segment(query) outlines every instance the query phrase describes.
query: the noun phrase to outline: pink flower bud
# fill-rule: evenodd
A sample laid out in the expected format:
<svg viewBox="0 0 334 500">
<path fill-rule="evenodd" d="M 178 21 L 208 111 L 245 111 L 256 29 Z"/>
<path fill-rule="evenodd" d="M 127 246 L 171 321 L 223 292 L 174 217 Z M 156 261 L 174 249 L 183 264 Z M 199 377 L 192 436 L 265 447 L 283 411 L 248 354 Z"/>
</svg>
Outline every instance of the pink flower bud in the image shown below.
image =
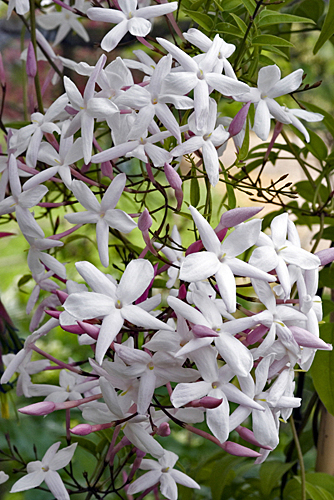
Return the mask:
<svg viewBox="0 0 334 500">
<path fill-rule="evenodd" d="M 150 214 L 146 207 L 143 212 L 141 214 L 138 220 L 138 227 L 141 232 L 148 231 L 148 230 L 152 225 L 152 218 L 150 215 Z"/>
<path fill-rule="evenodd" d="M 68 332 L 71 333 L 78 335 L 82 335 L 84 332 L 80 326 L 78 325 L 61 325 L 61 326 L 63 330 Z"/>
<path fill-rule="evenodd" d="M 29 415 L 35 415 L 42 416 L 47 415 L 51 413 L 56 409 L 56 405 L 54 402 L 48 401 L 42 401 L 44 402 L 39 402 L 19 409 L 17 410 L 21 413 Z"/>
<path fill-rule="evenodd" d="M 203 245 L 202 240 L 198 240 L 191 244 L 186 251 L 185 256 L 190 255 L 188 254 L 199 252 L 203 247 Z"/>
<path fill-rule="evenodd" d="M 58 291 L 57 289 L 56 294 L 58 298 L 62 305 L 65 302 L 68 297 L 68 294 L 66 292 L 59 290 Z"/>
<path fill-rule="evenodd" d="M 6 80 L 4 68 L 3 63 L 2 56 L 0 52 L 0 82 L 2 87 L 4 87 L 6 84 Z"/>
<path fill-rule="evenodd" d="M 186 286 L 183 284 L 182 284 L 179 289 L 178 296 L 178 297 L 180 300 L 184 300 L 186 298 L 187 292 Z"/>
<path fill-rule="evenodd" d="M 30 40 L 28 47 L 26 65 L 26 72 L 28 76 L 29 77 L 33 78 L 36 76 L 37 70 L 37 65 L 34 47 L 31 41 Z"/>
<path fill-rule="evenodd" d="M 248 457 L 252 458 L 256 458 L 261 456 L 260 453 L 241 445 L 230 441 L 226 441 L 226 442 L 221 444 L 221 448 L 222 448 L 228 453 L 235 456 Z"/>
<path fill-rule="evenodd" d="M 221 405 L 221 404 L 223 400 L 221 397 L 220 399 L 208 396 L 203 397 L 203 398 L 191 401 L 187 406 L 190 406 L 195 408 L 202 407 L 210 409 L 212 409 L 216 408 Z"/>
<path fill-rule="evenodd" d="M 291 326 L 290 329 L 297 344 L 306 347 L 324 350 L 332 350 L 333 348 L 331 344 L 327 344 L 321 339 L 317 337 L 310 332 L 300 327 L 296 326 Z"/>
<path fill-rule="evenodd" d="M 250 443 L 256 446 L 258 446 L 264 449 L 271 450 L 272 450 L 272 448 L 268 446 L 261 445 L 255 438 L 253 431 L 247 428 L 242 426 L 239 426 L 234 429 L 238 433 L 241 438 Z"/>
<path fill-rule="evenodd" d="M 181 189 L 182 187 L 182 181 L 179 175 L 170 164 L 166 163 L 164 165 L 164 170 L 166 177 L 166 178 L 170 185 L 174 190 Z"/>
<path fill-rule="evenodd" d="M 229 126 L 228 131 L 231 137 L 233 137 L 241 132 L 245 123 L 248 113 L 251 102 L 252 101 L 249 101 L 242 107 L 233 119 Z"/>
<path fill-rule="evenodd" d="M 320 251 L 315 254 L 320 260 L 322 266 L 324 266 L 334 261 L 334 248 L 329 248 Z"/>
<path fill-rule="evenodd" d="M 195 337 L 199 338 L 212 337 L 219 337 L 219 334 L 218 334 L 213 330 L 210 328 L 203 325 L 195 325 L 192 327 L 192 331 L 195 336 Z"/>
<path fill-rule="evenodd" d="M 82 321 L 78 321 L 78 325 L 82 328 L 82 330 L 92 338 L 96 340 L 97 340 L 100 329 L 96 326 L 86 322 Z"/>
<path fill-rule="evenodd" d="M 219 231 L 224 228 L 229 228 L 234 227 L 239 224 L 251 218 L 261 211 L 263 207 L 241 207 L 226 211 L 221 217 L 219 225 L 216 227 L 215 232 Z"/>
<path fill-rule="evenodd" d="M 162 422 L 156 432 L 159 436 L 165 437 L 169 436 L 171 432 L 169 424 L 167 422 Z"/>
<path fill-rule="evenodd" d="M 59 319 L 61 312 L 56 310 L 45 310 L 45 313 L 52 317 L 56 319 Z"/>
<path fill-rule="evenodd" d="M 94 431 L 92 429 L 93 426 L 89 424 L 80 424 L 71 429 L 70 428 L 71 433 L 77 435 L 84 436 L 89 434 Z"/>
</svg>

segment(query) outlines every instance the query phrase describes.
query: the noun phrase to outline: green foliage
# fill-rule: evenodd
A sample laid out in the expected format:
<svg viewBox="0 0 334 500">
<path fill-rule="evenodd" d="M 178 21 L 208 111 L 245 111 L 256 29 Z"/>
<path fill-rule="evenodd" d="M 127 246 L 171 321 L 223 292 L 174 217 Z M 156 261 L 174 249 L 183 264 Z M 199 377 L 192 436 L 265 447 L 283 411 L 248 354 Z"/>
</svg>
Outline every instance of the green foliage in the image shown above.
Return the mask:
<svg viewBox="0 0 334 500">
<path fill-rule="evenodd" d="M 314 386 L 321 400 L 329 412 L 334 415 L 334 351 L 317 351 L 314 361 L 311 368 L 311 373 Z M 322 339 L 326 342 L 333 344 L 334 342 L 334 323 L 327 323 L 320 325 L 320 334 Z M 333 278 L 331 282 L 333 285 Z"/>
</svg>

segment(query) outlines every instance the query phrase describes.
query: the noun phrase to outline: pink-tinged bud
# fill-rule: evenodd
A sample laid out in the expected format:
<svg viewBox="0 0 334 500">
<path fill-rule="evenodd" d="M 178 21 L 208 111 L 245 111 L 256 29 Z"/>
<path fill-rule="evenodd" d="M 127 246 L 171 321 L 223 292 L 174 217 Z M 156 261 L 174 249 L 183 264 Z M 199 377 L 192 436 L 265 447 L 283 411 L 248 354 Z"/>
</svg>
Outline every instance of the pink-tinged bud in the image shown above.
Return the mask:
<svg viewBox="0 0 334 500">
<path fill-rule="evenodd" d="M 52 317 L 56 319 L 59 319 L 61 312 L 56 310 L 45 310 L 45 313 Z"/>
<path fill-rule="evenodd" d="M 315 255 L 320 259 L 321 265 L 322 266 L 324 266 L 334 261 L 334 248 L 330 248 L 319 251 Z"/>
<path fill-rule="evenodd" d="M 148 230 L 152 225 L 152 218 L 150 215 L 150 214 L 146 207 L 143 212 L 141 214 L 138 220 L 138 227 L 141 232 L 148 231 Z"/>
<path fill-rule="evenodd" d="M 231 137 L 235 136 L 241 132 L 244 126 L 248 113 L 251 102 L 252 101 L 249 101 L 242 107 L 233 119 L 229 126 L 228 131 Z"/>
<path fill-rule="evenodd" d="M 181 178 L 174 168 L 169 164 L 165 162 L 164 166 L 164 170 L 166 177 L 166 178 L 170 185 L 175 191 L 175 196 L 177 200 L 177 210 L 180 210 L 183 200 L 182 182 Z"/>
<path fill-rule="evenodd" d="M 106 161 L 101 163 L 101 168 L 102 176 L 108 177 L 111 179 L 115 178 L 114 177 L 113 171 L 112 164 L 110 161 Z"/>
<path fill-rule="evenodd" d="M 68 298 L 68 294 L 66 292 L 59 290 L 58 291 L 57 289 L 56 294 L 61 304 L 63 304 L 66 300 Z"/>
<path fill-rule="evenodd" d="M 216 408 L 221 405 L 221 404 L 223 400 L 221 397 L 220 399 L 208 396 L 203 397 L 203 398 L 191 401 L 187 406 L 190 406 L 195 408 L 202 407 L 210 409 L 212 409 Z"/>
<path fill-rule="evenodd" d="M 71 433 L 77 435 L 84 436 L 89 434 L 94 431 L 92 431 L 92 429 L 93 426 L 89 424 L 80 424 L 71 429 L 70 428 Z"/>
<path fill-rule="evenodd" d="M 61 328 L 65 331 L 74 334 L 78 335 L 82 335 L 84 332 L 80 326 L 78 325 L 61 325 Z"/>
<path fill-rule="evenodd" d="M 194 253 L 198 252 L 202 249 L 204 248 L 203 245 L 202 240 L 199 240 L 191 244 L 188 248 L 185 253 L 186 256 L 192 253 Z"/>
<path fill-rule="evenodd" d="M 3 62 L 1 52 L 0 55 L 0 82 L 2 87 L 5 87 L 6 83 L 5 71 L 4 70 Z"/>
<path fill-rule="evenodd" d="M 82 328 L 82 330 L 92 338 L 95 340 L 97 340 L 99 333 L 100 329 L 96 326 L 86 322 L 82 321 L 78 321 L 78 325 Z"/>
<path fill-rule="evenodd" d="M 168 437 L 169 436 L 171 432 L 169 424 L 167 422 L 162 422 L 156 432 L 159 436 L 166 437 Z"/>
<path fill-rule="evenodd" d="M 210 328 L 203 325 L 195 325 L 192 327 L 192 331 L 195 336 L 195 337 L 199 338 L 212 337 L 219 337 L 219 334 Z"/>
<path fill-rule="evenodd" d="M 112 423 L 100 424 L 93 425 L 87 424 L 80 424 L 76 426 L 72 429 L 70 429 L 71 433 L 78 435 L 82 435 L 82 436 L 90 434 L 91 432 L 95 432 L 116 426 L 114 422 L 110 422 Z"/>
<path fill-rule="evenodd" d="M 43 402 L 39 402 L 19 409 L 17 410 L 21 413 L 29 415 L 35 415 L 42 416 L 47 415 L 51 413 L 56 409 L 56 404 L 53 402 L 49 401 L 45 401 Z"/>
<path fill-rule="evenodd" d="M 270 141 L 268 148 L 265 154 L 263 163 L 264 163 L 268 160 L 269 156 L 270 153 L 275 143 L 278 136 L 281 132 L 283 127 L 283 123 L 279 122 L 276 122 L 271 140 Z"/>
<path fill-rule="evenodd" d="M 182 284 L 179 289 L 178 296 L 178 297 L 180 300 L 184 300 L 186 298 L 187 292 L 186 286 L 183 284 Z"/>
<path fill-rule="evenodd" d="M 217 227 L 215 231 L 220 242 L 221 241 L 225 238 L 225 237 L 228 231 L 228 228 L 225 228 L 217 231 Z"/>
<path fill-rule="evenodd" d="M 300 327 L 296 326 L 291 326 L 290 329 L 297 344 L 301 346 L 323 350 L 332 350 L 333 348 L 331 344 L 327 344 L 321 339 L 317 337 L 310 332 Z"/>
<path fill-rule="evenodd" d="M 234 227 L 239 224 L 251 218 L 261 211 L 262 207 L 241 207 L 226 211 L 221 217 L 219 225 L 216 227 L 215 232 L 220 231 L 221 229 Z"/>
<path fill-rule="evenodd" d="M 5 232 L 0 232 L 0 238 L 9 236 L 16 235 L 15 233 Z"/>
<path fill-rule="evenodd" d="M 166 177 L 166 178 L 170 185 L 174 190 L 181 189 L 182 187 L 182 182 L 181 178 L 174 168 L 169 164 L 165 162 L 164 166 L 164 170 Z"/>
<path fill-rule="evenodd" d="M 67 105 L 66 107 L 65 105 L 65 110 L 68 114 L 72 115 L 72 116 L 77 114 L 78 112 L 79 111 L 75 109 L 69 105 Z"/>
<path fill-rule="evenodd" d="M 34 47 L 31 41 L 30 41 L 28 46 L 27 55 L 26 66 L 26 70 L 27 76 L 33 78 L 36 76 L 37 70 L 37 65 Z"/>
<path fill-rule="evenodd" d="M 265 325 L 260 325 L 254 329 L 247 337 L 245 341 L 245 345 L 248 346 L 260 341 L 266 333 L 267 333 L 268 329 Z"/>
<path fill-rule="evenodd" d="M 259 443 L 255 438 L 253 431 L 247 428 L 242 426 L 235 427 L 235 431 L 239 434 L 240 437 L 251 444 L 267 450 L 272 450 L 272 448 L 268 446 L 265 446 Z"/>
<path fill-rule="evenodd" d="M 239 444 L 230 441 L 226 441 L 226 442 L 221 444 L 221 448 L 222 448 L 228 453 L 235 456 L 257 458 L 261 456 L 261 454 L 257 452 Z"/>
</svg>

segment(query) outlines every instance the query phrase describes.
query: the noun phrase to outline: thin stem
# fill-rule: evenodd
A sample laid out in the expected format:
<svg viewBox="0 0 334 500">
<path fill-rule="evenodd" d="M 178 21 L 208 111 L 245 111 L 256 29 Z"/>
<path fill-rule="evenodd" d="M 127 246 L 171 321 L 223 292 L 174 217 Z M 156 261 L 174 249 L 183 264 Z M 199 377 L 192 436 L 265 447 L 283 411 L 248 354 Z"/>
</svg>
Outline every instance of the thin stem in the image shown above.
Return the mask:
<svg viewBox="0 0 334 500">
<path fill-rule="evenodd" d="M 293 417 L 291 414 L 290 421 L 291 427 L 296 447 L 299 463 L 300 467 L 301 479 L 301 500 L 306 500 L 306 485 L 305 468 L 303 458 L 303 456 L 300 444 Z"/>
<path fill-rule="evenodd" d="M 36 62 L 37 60 L 37 49 L 36 30 L 35 7 L 35 0 L 29 0 L 30 4 L 30 22 L 31 30 L 30 28 L 31 41 L 33 45 L 35 54 Z M 34 78 L 36 94 L 39 112 L 44 114 L 44 110 L 41 90 L 39 76 L 38 72 L 37 63 L 36 64 L 36 69 L 37 67 L 35 78 Z"/>
</svg>

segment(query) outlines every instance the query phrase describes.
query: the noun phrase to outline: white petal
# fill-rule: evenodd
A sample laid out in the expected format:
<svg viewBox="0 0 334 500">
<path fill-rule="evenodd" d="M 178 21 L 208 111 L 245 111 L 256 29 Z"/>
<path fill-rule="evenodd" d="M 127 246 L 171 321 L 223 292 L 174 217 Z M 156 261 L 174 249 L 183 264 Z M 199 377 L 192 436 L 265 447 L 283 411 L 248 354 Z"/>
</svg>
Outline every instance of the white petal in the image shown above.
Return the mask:
<svg viewBox="0 0 334 500">
<path fill-rule="evenodd" d="M 44 481 L 45 477 L 45 472 L 42 470 L 37 470 L 37 471 L 30 473 L 25 476 L 21 478 L 15 483 L 9 492 L 14 493 L 27 490 L 38 486 Z"/>
<path fill-rule="evenodd" d="M 190 206 L 189 208 L 191 212 L 191 214 L 200 234 L 204 246 L 208 252 L 214 253 L 218 256 L 221 250 L 221 244 L 216 234 L 208 222 L 194 207 Z"/>
<path fill-rule="evenodd" d="M 189 282 L 194 282 L 202 280 L 207 278 L 215 274 L 219 269 L 221 264 L 218 258 L 215 253 L 209 252 L 199 252 L 187 256 L 181 266 L 180 275 L 180 279 Z"/>
<path fill-rule="evenodd" d="M 53 495 L 57 500 L 70 500 L 69 494 L 68 493 L 60 476 L 57 472 L 52 470 L 48 470 L 45 475 L 45 482 Z"/>
<path fill-rule="evenodd" d="M 127 266 L 120 281 L 117 292 L 117 297 L 121 300 L 122 304 L 130 304 L 142 295 L 147 288 L 154 277 L 154 273 L 152 265 L 148 260 L 138 259 L 130 262 Z"/>
</svg>

